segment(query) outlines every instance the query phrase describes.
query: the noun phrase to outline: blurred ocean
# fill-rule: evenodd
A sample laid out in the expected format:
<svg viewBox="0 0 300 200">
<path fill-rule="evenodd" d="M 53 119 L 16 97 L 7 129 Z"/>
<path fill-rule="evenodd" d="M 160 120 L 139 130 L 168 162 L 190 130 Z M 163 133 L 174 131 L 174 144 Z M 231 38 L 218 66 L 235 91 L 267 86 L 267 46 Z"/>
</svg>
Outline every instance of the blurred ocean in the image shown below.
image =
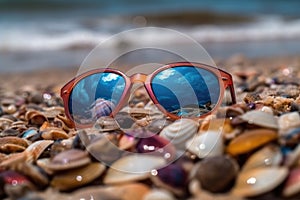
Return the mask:
<svg viewBox="0 0 300 200">
<path fill-rule="evenodd" d="M 0 0 L 0 72 L 31 70 L 50 67 L 77 67 L 93 47 L 112 35 L 128 29 L 149 26 L 167 27 L 189 35 L 203 45 L 210 55 L 214 58 L 225 58 L 237 53 L 241 53 L 251 57 L 258 57 L 280 55 L 292 55 L 300 53 L 300 0 L 254 0 L 250 1 L 232 0 L 213 0 L 209 1 L 199 0 L 153 0 L 149 1 L 131 0 L 42 0 Z M 148 35 L 133 36 L 125 42 L 134 43 L 147 39 Z M 151 36 L 160 38 L 159 42 L 170 42 L 167 35 L 162 35 L 158 32 L 151 32 Z M 106 47 L 108 51 L 112 48 L 117 48 L 117 46 Z M 172 41 L 173 45 L 179 41 Z"/>
</svg>

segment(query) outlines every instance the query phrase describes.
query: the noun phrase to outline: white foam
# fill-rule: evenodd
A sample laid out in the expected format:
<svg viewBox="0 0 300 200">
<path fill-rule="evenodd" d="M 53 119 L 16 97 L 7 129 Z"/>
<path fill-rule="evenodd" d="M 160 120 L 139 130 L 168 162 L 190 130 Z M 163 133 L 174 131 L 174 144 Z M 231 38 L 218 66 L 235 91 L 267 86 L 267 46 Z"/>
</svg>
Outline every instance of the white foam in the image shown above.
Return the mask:
<svg viewBox="0 0 300 200">
<path fill-rule="evenodd" d="M 47 32 L 47 29 L 42 29 L 46 27 L 36 27 L 32 26 L 26 27 L 17 27 L 2 29 L 0 31 L 0 36 L 1 40 L 0 47 L 0 51 L 30 51 L 51 50 L 55 50 L 73 47 L 79 47 L 88 45 L 95 46 L 112 35 L 128 28 L 125 26 L 120 28 L 120 23 L 117 23 L 115 29 L 109 29 L 115 31 L 109 31 L 100 25 L 96 30 L 88 29 L 77 26 L 68 26 L 63 30 L 56 32 Z M 224 26 L 208 25 L 204 25 L 184 27 L 173 27 L 177 30 L 194 38 L 199 42 L 228 42 L 251 41 L 260 41 L 286 39 L 300 38 L 300 20 L 284 21 L 279 18 L 273 17 L 269 18 L 265 18 L 257 22 L 243 25 L 228 25 Z M 115 46 L 121 44 L 121 43 L 132 44 L 141 42 L 145 44 L 150 43 L 165 43 L 180 44 L 181 41 L 178 41 L 168 35 L 153 30 L 140 35 L 133 35 L 127 38 L 122 38 L 113 45 Z M 110 24 L 111 28 L 114 25 Z"/>
</svg>

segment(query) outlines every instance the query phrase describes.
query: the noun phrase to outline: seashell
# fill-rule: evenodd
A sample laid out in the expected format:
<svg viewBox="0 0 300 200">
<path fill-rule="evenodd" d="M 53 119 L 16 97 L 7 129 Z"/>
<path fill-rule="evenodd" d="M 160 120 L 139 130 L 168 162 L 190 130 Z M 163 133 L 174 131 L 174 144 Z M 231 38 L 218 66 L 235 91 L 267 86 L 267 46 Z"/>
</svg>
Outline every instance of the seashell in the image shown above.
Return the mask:
<svg viewBox="0 0 300 200">
<path fill-rule="evenodd" d="M 256 152 L 248 159 L 244 165 L 242 170 L 249 170 L 255 168 L 264 167 L 268 167 L 279 166 L 283 159 L 283 156 L 281 152 L 280 148 L 274 145 L 269 145 Z"/>
<path fill-rule="evenodd" d="M 193 169 L 191 173 L 192 178 L 198 180 L 200 183 L 202 188 L 206 190 L 214 193 L 219 192 L 223 192 L 229 189 L 232 185 L 238 173 L 239 167 L 237 162 L 231 158 L 227 156 L 218 156 L 207 158 L 204 159 L 196 164 Z"/>
<path fill-rule="evenodd" d="M 276 118 L 271 114 L 258 110 L 255 110 L 247 112 L 239 117 L 241 119 L 249 124 L 254 125 L 260 126 L 266 128 L 274 129 L 278 129 L 278 123 Z"/>
<path fill-rule="evenodd" d="M 53 142 L 52 140 L 39 140 L 41 141 L 37 141 L 28 146 L 26 150 L 24 151 L 26 159 L 26 161 L 31 163 L 32 162 L 36 161 L 40 156 Z"/>
<path fill-rule="evenodd" d="M 64 113 L 64 108 L 62 107 L 56 106 L 51 107 L 42 109 L 44 110 L 43 112 L 44 116 L 48 119 L 53 119 L 57 116 Z"/>
<path fill-rule="evenodd" d="M 20 137 L 6 136 L 8 137 L 4 137 L 0 138 L 0 146 L 7 144 L 13 144 L 21 146 L 26 148 L 27 147 L 29 146 L 30 142 L 25 139 L 19 138 Z"/>
<path fill-rule="evenodd" d="M 76 190 L 71 197 L 71 199 L 96 199 L 117 200 L 124 200 L 143 199 L 148 194 L 150 189 L 147 185 L 140 183 L 128 183 L 128 184 L 113 186 L 104 187 L 94 186 L 87 187 L 83 189 Z"/>
<path fill-rule="evenodd" d="M 159 156 L 165 159 L 170 162 L 174 161 L 176 158 L 176 150 L 172 143 L 167 140 L 164 138 L 157 135 L 153 135 L 153 136 L 146 138 L 141 138 L 138 142 L 136 146 L 136 149 L 138 153 L 141 153 L 149 155 Z"/>
<path fill-rule="evenodd" d="M 112 135 L 100 135 L 100 137 L 98 137 L 87 146 L 87 151 L 96 159 L 101 162 L 103 162 L 109 164 L 110 164 L 118 159 L 122 156 L 123 151 L 121 151 L 118 147 L 117 143 L 118 143 L 117 139 Z"/>
<path fill-rule="evenodd" d="M 208 131 L 206 132 L 196 136 L 188 141 L 187 140 L 186 146 L 187 150 L 196 155 L 200 158 L 211 157 L 221 155 L 223 154 L 224 148 L 223 139 L 221 133 L 214 131 Z"/>
<path fill-rule="evenodd" d="M 287 131 L 283 131 L 281 132 L 281 136 L 280 141 L 282 145 L 289 146 L 295 146 L 299 143 L 300 139 L 300 127 L 296 127 L 298 128 L 291 128 L 291 129 Z"/>
<path fill-rule="evenodd" d="M 205 120 L 201 123 L 199 131 L 200 133 L 208 131 L 208 130 L 213 131 L 219 131 L 224 137 L 229 139 L 235 136 L 239 131 L 238 129 L 234 129 L 231 124 L 231 120 L 227 118 L 216 118 L 218 119 Z"/>
<path fill-rule="evenodd" d="M 30 128 L 28 129 L 22 132 L 24 133 L 21 134 L 22 138 L 27 139 L 31 138 L 32 137 L 37 134 L 38 134 L 38 130 L 35 128 Z"/>
<path fill-rule="evenodd" d="M 218 109 L 217 114 L 217 118 L 227 118 L 231 119 L 239 116 L 245 113 L 245 112 L 241 107 L 237 106 L 228 106 L 230 107 L 226 106 L 228 107 L 222 107 Z"/>
<path fill-rule="evenodd" d="M 271 107 L 267 106 L 263 106 L 260 110 L 264 112 L 268 113 L 272 115 L 274 115 L 273 109 Z"/>
<path fill-rule="evenodd" d="M 87 152 L 85 151 L 75 149 L 71 149 L 71 150 L 64 151 L 58 154 L 52 159 L 44 160 L 41 162 L 37 162 L 38 165 L 44 169 L 48 171 L 59 171 L 76 168 L 79 167 L 89 164 L 91 161 L 89 157 Z"/>
<path fill-rule="evenodd" d="M 13 122 L 10 127 L 10 129 L 14 129 L 18 131 L 18 132 L 22 132 L 27 129 L 27 127 L 24 121 L 19 121 L 21 120 L 14 122 Z"/>
<path fill-rule="evenodd" d="M 292 112 L 290 113 L 284 114 L 279 117 L 278 120 L 279 129 L 282 130 L 286 130 L 290 128 L 300 126 L 300 114 L 297 112 Z"/>
<path fill-rule="evenodd" d="M 98 119 L 105 116 L 109 116 L 115 108 L 115 104 L 112 102 L 111 101 L 100 98 L 93 103 L 91 113 L 92 111 L 92 116 L 94 119 Z"/>
<path fill-rule="evenodd" d="M 160 132 L 160 136 L 165 138 L 169 140 L 176 148 L 178 150 L 185 151 L 186 148 L 185 143 L 196 135 L 198 131 L 198 123 L 195 121 L 190 119 L 182 118 L 167 126 Z"/>
<path fill-rule="evenodd" d="M 178 196 L 182 196 L 184 194 L 184 190 L 187 183 L 188 176 L 186 172 L 181 165 L 177 164 L 170 164 L 163 168 L 159 169 L 155 172 L 150 173 L 152 174 L 151 179 L 156 186 L 164 188 L 170 191 Z"/>
<path fill-rule="evenodd" d="M 11 119 L 6 118 L 2 116 L 0 119 L 0 130 L 4 130 L 9 128 L 14 121 Z M 1 136 L 1 133 L 0 136 L 2 137 L 4 136 Z"/>
<path fill-rule="evenodd" d="M 115 120 L 119 126 L 122 130 L 131 128 L 132 126 L 135 122 L 135 120 L 130 117 L 128 113 L 124 112 L 118 112 L 114 117 Z"/>
<path fill-rule="evenodd" d="M 115 119 L 111 117 L 102 117 L 98 118 L 94 125 L 94 128 L 101 131 L 101 132 L 105 132 L 118 130 L 120 129 L 119 125 Z"/>
<path fill-rule="evenodd" d="M 59 122 L 60 123 L 62 128 L 66 131 L 68 131 L 73 128 L 74 128 L 74 126 L 73 122 L 69 119 L 63 114 L 59 114 L 55 117 L 57 118 L 54 118 L 54 124 L 55 122 L 57 123 Z"/>
<path fill-rule="evenodd" d="M 48 128 L 41 133 L 42 138 L 46 140 L 54 140 L 63 139 L 67 139 L 69 138 L 68 134 L 64 131 L 58 128 L 50 127 L 52 128 Z"/>
<path fill-rule="evenodd" d="M 288 174 L 288 169 L 283 167 L 269 167 L 265 168 L 256 168 L 249 170 L 241 172 L 238 177 L 236 181 L 236 183 L 232 191 L 233 194 L 238 196 L 247 197 L 252 197 L 260 195 L 268 192 L 272 190 L 278 186 L 284 181 Z"/>
<path fill-rule="evenodd" d="M 10 115 L 14 114 L 17 110 L 17 109 L 16 105 L 12 104 L 11 104 L 7 106 L 3 106 L 2 109 L 4 112 L 5 113 Z"/>
<path fill-rule="evenodd" d="M 6 137 L 10 136 L 10 137 L 14 136 L 18 136 L 19 135 L 19 131 L 14 129 L 8 128 L 4 130 L 0 133 L 1 138 L 2 137 Z"/>
<path fill-rule="evenodd" d="M 147 131 L 148 130 L 154 133 L 160 133 L 162 129 L 171 124 L 173 122 L 167 119 L 157 119 L 152 121 L 151 122 L 147 127 Z"/>
<path fill-rule="evenodd" d="M 171 194 L 173 193 L 168 192 L 167 190 L 161 189 L 154 189 L 152 190 L 144 196 L 143 200 L 175 200 L 175 197 Z"/>
<path fill-rule="evenodd" d="M 277 135 L 278 135 L 276 131 L 268 129 L 253 129 L 255 130 L 250 130 L 246 131 L 232 140 L 231 141 L 227 147 L 226 150 L 228 153 L 234 156 L 241 154 L 243 154 L 251 151 L 276 139 L 277 139 Z"/>
<path fill-rule="evenodd" d="M 40 126 L 46 121 L 48 121 L 44 114 L 38 111 L 34 110 L 30 110 L 28 111 L 27 111 L 25 115 L 25 119 L 27 120 L 29 124 L 34 125 Z"/>
<path fill-rule="evenodd" d="M 51 186 L 61 191 L 65 191 L 79 187 L 87 184 L 91 182 L 97 178 L 104 172 L 105 168 L 105 166 L 100 163 L 91 163 L 86 166 L 81 167 L 76 169 L 70 170 L 66 172 L 58 174 L 54 176 L 51 182 Z"/>
<path fill-rule="evenodd" d="M 141 154 L 143 155 L 137 154 L 133 154 L 135 155 L 126 156 L 121 158 L 112 164 L 108 170 L 106 175 L 104 178 L 103 182 L 106 184 L 116 184 L 135 181 L 142 180 L 146 179 L 150 177 L 150 171 L 154 172 L 159 168 L 163 167 L 166 163 L 165 159 L 156 156 L 152 156 Z"/>
<path fill-rule="evenodd" d="M 286 182 L 285 183 L 282 194 L 283 194 L 284 197 L 290 197 L 300 192 L 300 168 L 293 168 L 295 169 L 291 169 L 291 170 L 288 177 Z"/>
<path fill-rule="evenodd" d="M 26 176 L 27 177 L 29 177 L 32 182 L 34 182 L 36 186 L 41 187 L 46 186 L 49 182 L 48 177 L 43 173 L 42 173 L 41 169 L 34 165 L 30 163 L 27 162 L 23 162 L 19 164 L 14 166 L 12 169 Z"/>
<path fill-rule="evenodd" d="M 127 150 L 132 148 L 135 147 L 138 141 L 135 137 L 132 136 L 127 134 L 123 134 L 120 139 L 118 145 L 119 149 L 123 150 Z"/>
<path fill-rule="evenodd" d="M 5 153 L 10 153 L 21 152 L 25 150 L 26 148 L 23 146 L 17 144 L 13 144 L 9 143 L 10 144 L 2 144 L 0 147 L 0 152 Z"/>
</svg>

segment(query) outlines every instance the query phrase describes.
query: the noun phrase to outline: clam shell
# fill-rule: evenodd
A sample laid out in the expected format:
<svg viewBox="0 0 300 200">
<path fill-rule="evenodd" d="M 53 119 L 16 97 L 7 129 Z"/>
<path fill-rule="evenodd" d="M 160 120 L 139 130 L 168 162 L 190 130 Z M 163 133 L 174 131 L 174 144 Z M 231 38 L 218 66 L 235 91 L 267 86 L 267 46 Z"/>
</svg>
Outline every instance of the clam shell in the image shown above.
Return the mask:
<svg viewBox="0 0 300 200">
<path fill-rule="evenodd" d="M 200 158 L 211 157 L 221 155 L 223 154 L 224 148 L 223 139 L 221 133 L 214 131 L 208 131 L 206 132 L 196 136 L 188 141 L 187 140 L 186 147 L 191 153 L 192 153 L 196 155 Z"/>
<path fill-rule="evenodd" d="M 278 119 L 278 123 L 280 130 L 286 130 L 290 128 L 300 126 L 300 114 L 297 112 L 292 112 L 290 113 L 284 114 L 279 117 Z"/>
<path fill-rule="evenodd" d="M 155 171 L 159 168 L 163 167 L 166 163 L 165 159 L 161 158 L 161 157 L 145 155 L 135 154 L 134 155 L 126 156 L 121 158 L 112 164 L 108 170 L 106 175 L 104 178 L 104 183 L 107 184 L 115 184 L 135 181 L 147 179 L 150 175 L 150 171 Z"/>
<path fill-rule="evenodd" d="M 147 185 L 140 183 L 129 183 L 129 184 L 113 186 L 104 187 L 94 186 L 87 187 L 83 189 L 76 190 L 73 194 L 70 199 L 91 199 L 112 200 L 127 200 L 144 199 L 144 197 L 148 194 L 150 189 Z"/>
<path fill-rule="evenodd" d="M 27 162 L 31 162 L 36 161 L 39 157 L 53 142 L 52 140 L 41 140 L 33 143 L 24 151 L 26 159 Z"/>
<path fill-rule="evenodd" d="M 160 136 L 165 138 L 171 142 L 176 148 L 178 150 L 184 151 L 186 148 L 185 143 L 196 135 L 198 131 L 199 125 L 196 121 L 190 119 L 186 119 L 182 118 L 167 126 L 160 132 Z"/>
<path fill-rule="evenodd" d="M 283 159 L 283 156 L 281 152 L 280 148 L 274 145 L 269 145 L 256 152 L 248 159 L 244 165 L 242 170 L 247 170 L 255 168 L 264 167 L 279 166 Z"/>
<path fill-rule="evenodd" d="M 258 110 L 255 110 L 247 112 L 239 117 L 240 118 L 244 121 L 248 123 L 248 124 L 252 124 L 263 127 L 268 128 L 274 129 L 278 129 L 278 124 L 277 120 L 274 115 Z"/>
<path fill-rule="evenodd" d="M 71 169 L 83 166 L 89 164 L 91 161 L 90 157 L 89 157 L 87 152 L 85 151 L 75 149 L 71 149 L 71 150 L 64 151 L 58 154 L 51 160 L 49 160 L 49 162 L 46 167 L 49 170 L 55 171 L 59 171 L 64 170 Z"/>
<path fill-rule="evenodd" d="M 283 193 L 282 193 L 284 197 L 290 197 L 300 192 L 300 168 L 295 168 L 291 170 L 286 182 L 284 186 Z"/>
<path fill-rule="evenodd" d="M 253 129 L 255 130 L 250 130 L 246 131 L 237 137 L 232 140 L 231 141 L 227 147 L 226 150 L 228 153 L 235 156 L 236 155 L 243 154 L 251 151 L 257 148 L 274 140 L 277 139 L 277 135 L 278 135 L 276 131 L 268 129 Z"/>
<path fill-rule="evenodd" d="M 67 139 L 69 138 L 68 134 L 64 131 L 58 128 L 51 127 L 53 128 L 48 128 L 42 132 L 42 135 L 41 135 L 43 139 L 48 140 L 54 140 L 63 139 Z"/>
<path fill-rule="evenodd" d="M 105 168 L 105 166 L 100 163 L 92 163 L 88 165 L 80 168 L 75 169 L 55 175 L 53 178 L 50 185 L 62 191 L 64 191 L 76 188 L 87 184 L 94 180 L 98 177 L 104 172 Z"/>
<path fill-rule="evenodd" d="M 246 197 L 250 197 L 257 196 L 263 194 L 272 190 L 282 183 L 284 181 L 288 174 L 288 169 L 283 167 L 270 167 L 266 168 L 255 168 L 251 170 L 245 171 L 240 173 L 238 177 L 235 185 L 232 191 L 233 194 L 239 196 Z"/>
</svg>

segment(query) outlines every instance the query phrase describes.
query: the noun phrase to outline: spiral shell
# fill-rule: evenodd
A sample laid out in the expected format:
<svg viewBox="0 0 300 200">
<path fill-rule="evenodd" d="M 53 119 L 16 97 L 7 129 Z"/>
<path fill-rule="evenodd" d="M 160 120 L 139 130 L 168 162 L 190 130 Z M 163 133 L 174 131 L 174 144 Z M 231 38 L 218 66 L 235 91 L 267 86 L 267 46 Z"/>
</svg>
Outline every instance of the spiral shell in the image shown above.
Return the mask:
<svg viewBox="0 0 300 200">
<path fill-rule="evenodd" d="M 92 115 L 94 119 L 97 119 L 104 116 L 109 116 L 115 108 L 115 106 L 113 102 L 100 98 L 94 102 L 94 105 L 92 109 Z"/>
</svg>

